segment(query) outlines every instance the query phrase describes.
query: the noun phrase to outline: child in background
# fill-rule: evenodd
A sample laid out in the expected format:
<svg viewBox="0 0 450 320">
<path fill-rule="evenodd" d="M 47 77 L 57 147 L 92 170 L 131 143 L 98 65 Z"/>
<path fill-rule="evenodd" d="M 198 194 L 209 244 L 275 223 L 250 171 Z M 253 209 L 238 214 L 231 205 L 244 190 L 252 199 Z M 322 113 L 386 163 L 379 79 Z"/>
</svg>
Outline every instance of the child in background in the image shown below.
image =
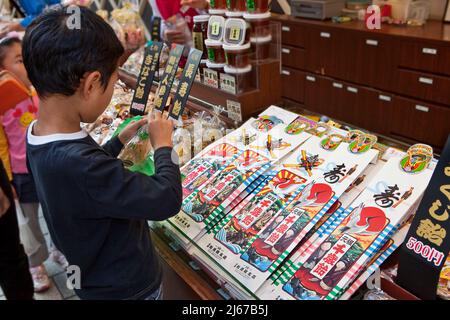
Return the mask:
<svg viewBox="0 0 450 320">
<path fill-rule="evenodd" d="M 142 174 L 128 171 L 117 157 L 123 147 L 148 120 L 142 120 L 128 126 L 120 134 L 101 147 L 80 127 L 80 122 L 92 123 L 102 114 L 110 102 L 118 75 L 118 67 L 125 51 L 113 30 L 104 20 L 89 9 L 80 8 L 81 29 L 69 29 L 66 24 L 71 15 L 64 10 L 51 11 L 37 18 L 27 29 L 23 42 L 23 56 L 28 75 L 40 98 L 39 118 L 30 124 L 27 135 L 27 157 L 50 233 L 56 245 L 66 256 L 70 264 L 79 266 L 81 287 L 74 290 L 81 299 L 132 299 L 155 300 L 161 298 L 162 268 L 150 236 L 147 220 L 164 220 L 178 213 L 182 203 L 181 175 L 175 158 L 172 162 L 172 136 L 174 124 L 159 113 L 154 114 L 148 124 L 148 131 L 153 149 L 156 174 L 150 177 Z"/>
<path fill-rule="evenodd" d="M 7 111 L 1 118 L 1 123 L 4 129 L 7 139 L 11 166 L 13 177 L 13 185 L 19 201 L 20 207 L 27 221 L 28 225 L 24 230 L 28 230 L 33 234 L 25 235 L 30 239 L 36 239 L 33 248 L 26 248 L 29 260 L 30 269 L 33 279 L 34 287 L 36 292 L 41 292 L 50 288 L 50 282 L 43 262 L 48 259 L 49 253 L 45 238 L 41 229 L 38 216 L 39 202 L 37 195 L 36 188 L 32 176 L 28 171 L 26 161 L 26 130 L 28 126 L 36 117 L 38 112 L 39 100 L 33 90 L 26 71 L 22 58 L 22 50 L 21 41 L 17 38 L 3 38 L 0 42 L 0 71 L 6 70 L 13 74 L 28 88 L 30 88 L 30 98 L 20 103 L 14 108 Z M 50 255 L 53 260 L 65 268 L 67 266 L 67 262 L 63 255 L 51 245 L 52 251 Z"/>
</svg>

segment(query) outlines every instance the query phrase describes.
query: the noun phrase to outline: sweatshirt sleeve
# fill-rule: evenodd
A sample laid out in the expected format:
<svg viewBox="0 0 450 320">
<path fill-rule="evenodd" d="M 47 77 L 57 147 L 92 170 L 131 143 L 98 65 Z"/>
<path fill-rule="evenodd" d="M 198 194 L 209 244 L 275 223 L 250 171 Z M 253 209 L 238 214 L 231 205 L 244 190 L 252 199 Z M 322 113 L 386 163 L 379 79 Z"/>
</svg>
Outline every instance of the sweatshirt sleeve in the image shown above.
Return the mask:
<svg viewBox="0 0 450 320">
<path fill-rule="evenodd" d="M 94 210 L 96 218 L 141 219 L 160 221 L 167 219 L 177 214 L 181 210 L 182 198 L 181 176 L 179 166 L 172 161 L 172 148 L 157 149 L 154 156 L 156 173 L 151 177 L 138 173 L 134 173 L 124 168 L 121 161 L 107 156 L 97 156 L 93 157 L 86 176 L 86 191 L 96 207 Z"/>
<path fill-rule="evenodd" d="M 116 158 L 120 153 L 124 146 L 118 137 L 119 136 L 116 136 L 103 145 L 102 148 L 112 156 Z"/>
</svg>

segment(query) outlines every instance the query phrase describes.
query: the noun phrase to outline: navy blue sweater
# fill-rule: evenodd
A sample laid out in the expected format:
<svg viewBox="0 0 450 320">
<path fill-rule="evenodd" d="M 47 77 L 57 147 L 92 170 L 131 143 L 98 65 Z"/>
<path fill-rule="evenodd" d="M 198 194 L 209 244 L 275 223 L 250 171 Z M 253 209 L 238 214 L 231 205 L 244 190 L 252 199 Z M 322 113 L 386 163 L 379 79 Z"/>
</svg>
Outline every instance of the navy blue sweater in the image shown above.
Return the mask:
<svg viewBox="0 0 450 320">
<path fill-rule="evenodd" d="M 64 253 L 70 265 L 78 265 L 81 270 L 81 289 L 75 291 L 81 299 L 133 299 L 156 290 L 160 286 L 162 276 L 160 263 L 153 247 L 146 220 L 162 221 L 178 213 L 182 202 L 181 178 L 179 168 L 171 159 L 171 148 L 159 148 L 154 155 L 156 174 L 150 177 L 126 170 L 120 160 L 116 158 L 123 146 L 117 137 L 101 148 L 85 131 L 73 134 L 42 137 L 34 136 L 29 131 L 27 139 L 27 158 L 29 167 L 36 184 L 38 195 L 51 236 L 57 248 Z"/>
</svg>

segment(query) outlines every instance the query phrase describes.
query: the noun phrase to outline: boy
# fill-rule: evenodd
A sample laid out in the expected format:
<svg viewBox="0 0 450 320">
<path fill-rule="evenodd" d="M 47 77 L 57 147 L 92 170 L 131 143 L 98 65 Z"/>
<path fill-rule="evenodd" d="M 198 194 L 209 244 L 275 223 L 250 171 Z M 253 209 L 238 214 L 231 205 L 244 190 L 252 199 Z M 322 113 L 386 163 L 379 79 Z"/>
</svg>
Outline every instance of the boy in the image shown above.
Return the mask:
<svg viewBox="0 0 450 320">
<path fill-rule="evenodd" d="M 171 159 L 173 123 L 155 114 L 149 122 L 149 133 L 154 152 L 156 174 L 151 177 L 127 171 L 116 157 L 124 145 L 147 120 L 140 121 L 126 128 L 121 134 L 101 148 L 80 127 L 80 122 L 91 123 L 104 111 L 111 99 L 114 85 L 118 78 L 117 67 L 124 50 L 111 27 L 93 12 L 85 8 L 80 8 L 81 29 L 67 29 L 66 22 L 70 15 L 63 8 L 49 12 L 36 19 L 27 30 L 23 42 L 23 58 L 29 77 L 41 100 L 39 118 L 29 126 L 27 138 L 27 157 L 38 191 L 38 195 L 50 233 L 57 247 L 65 254 L 69 264 L 79 266 L 81 273 L 81 288 L 75 290 L 81 299 L 157 299 L 161 290 L 161 267 L 151 241 L 146 220 L 164 220 L 178 213 L 182 202 L 181 178 L 179 168 Z"/>
</svg>

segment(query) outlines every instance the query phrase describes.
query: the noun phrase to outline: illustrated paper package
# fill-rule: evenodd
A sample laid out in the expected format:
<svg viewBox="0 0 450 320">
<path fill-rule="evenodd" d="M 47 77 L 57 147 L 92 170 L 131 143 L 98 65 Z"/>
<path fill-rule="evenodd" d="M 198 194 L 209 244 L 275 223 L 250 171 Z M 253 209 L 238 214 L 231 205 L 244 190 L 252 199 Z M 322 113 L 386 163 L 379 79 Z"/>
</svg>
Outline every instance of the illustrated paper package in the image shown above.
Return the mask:
<svg viewBox="0 0 450 320">
<path fill-rule="evenodd" d="M 339 295 L 358 270 L 362 268 L 384 242 L 393 229 L 399 225 L 424 191 L 433 171 L 422 166 L 420 170 L 415 169 L 416 164 L 410 164 L 416 161 L 409 155 L 403 158 L 392 157 L 378 174 L 371 182 L 369 186 L 352 204 L 346 211 L 344 219 L 334 231 L 327 237 L 317 241 L 303 253 L 296 265 L 284 273 L 284 279 L 289 279 L 282 286 L 278 286 L 274 292 L 277 299 L 332 299 Z"/>
<path fill-rule="evenodd" d="M 388 240 L 372 259 L 368 264 L 365 270 L 349 287 L 345 292 L 338 300 L 346 300 L 350 299 L 355 292 L 359 289 L 380 266 L 399 246 L 403 243 L 407 233 L 410 225 L 406 225 L 396 232 L 392 238 Z"/>
<path fill-rule="evenodd" d="M 332 141 L 332 137 L 319 138 L 312 136 L 286 159 L 282 160 L 283 166 L 291 171 L 279 171 L 278 175 L 282 172 L 288 176 L 293 174 L 302 182 L 286 199 L 283 195 L 281 202 L 270 192 L 266 193 L 270 188 L 266 188 L 247 201 L 243 202 L 237 207 L 219 224 L 214 228 L 214 234 L 205 235 L 199 242 L 201 247 L 209 253 L 214 255 L 218 251 L 227 249 L 233 252 L 229 262 L 222 261 L 233 276 L 244 286 L 255 292 L 294 248 L 305 235 L 365 168 L 372 161 L 377 158 L 377 152 L 369 148 L 360 153 L 351 153 L 350 145 L 342 141 L 344 137 L 340 137 L 340 140 Z M 300 132 L 295 135 L 284 133 L 288 136 L 302 136 L 305 132 Z M 214 258 L 221 261 L 221 256 Z M 292 204 L 284 208 L 292 200 Z M 295 198 L 289 198 L 294 194 Z M 280 177 L 275 176 L 281 181 Z"/>
<path fill-rule="evenodd" d="M 383 167 L 386 163 L 383 161 L 378 161 L 376 164 L 372 163 L 368 165 L 361 175 L 357 177 L 345 191 L 336 203 L 336 207 L 335 210 L 328 210 L 322 219 L 326 219 L 326 221 L 319 221 L 301 242 L 294 258 L 298 257 L 305 249 L 310 247 L 317 239 L 319 237 L 323 236 L 323 234 L 331 225 L 335 220 L 342 216 L 345 210 L 369 184 L 369 183 Z M 332 216 L 326 217 L 327 214 Z"/>
<path fill-rule="evenodd" d="M 298 115 L 294 113 L 281 108 L 276 106 L 271 106 L 261 113 L 256 120 L 252 122 L 253 128 L 261 132 L 267 132 L 274 128 L 274 127 L 279 126 L 284 127 L 293 121 Z"/>
<path fill-rule="evenodd" d="M 359 154 L 353 154 L 348 149 L 349 144 L 342 143 L 333 150 L 324 149 L 322 144 L 327 138 L 312 137 L 285 160 L 283 160 L 284 166 L 300 177 L 304 178 L 306 186 L 301 187 L 289 205 L 280 209 L 276 214 L 269 214 L 266 221 L 262 220 L 258 221 L 262 226 L 258 232 L 252 234 L 250 239 L 235 258 L 235 262 L 231 269 L 231 273 L 245 286 L 254 292 L 258 289 L 302 239 L 330 208 L 353 181 L 377 156 L 377 152 L 373 150 Z M 215 237 L 217 241 L 225 228 L 218 231 Z M 229 223 L 236 222 L 239 212 Z M 239 272 L 241 268 L 247 269 L 247 274 Z M 308 159 L 302 163 L 303 158 Z M 310 168 L 306 163 L 311 163 Z"/>
</svg>

